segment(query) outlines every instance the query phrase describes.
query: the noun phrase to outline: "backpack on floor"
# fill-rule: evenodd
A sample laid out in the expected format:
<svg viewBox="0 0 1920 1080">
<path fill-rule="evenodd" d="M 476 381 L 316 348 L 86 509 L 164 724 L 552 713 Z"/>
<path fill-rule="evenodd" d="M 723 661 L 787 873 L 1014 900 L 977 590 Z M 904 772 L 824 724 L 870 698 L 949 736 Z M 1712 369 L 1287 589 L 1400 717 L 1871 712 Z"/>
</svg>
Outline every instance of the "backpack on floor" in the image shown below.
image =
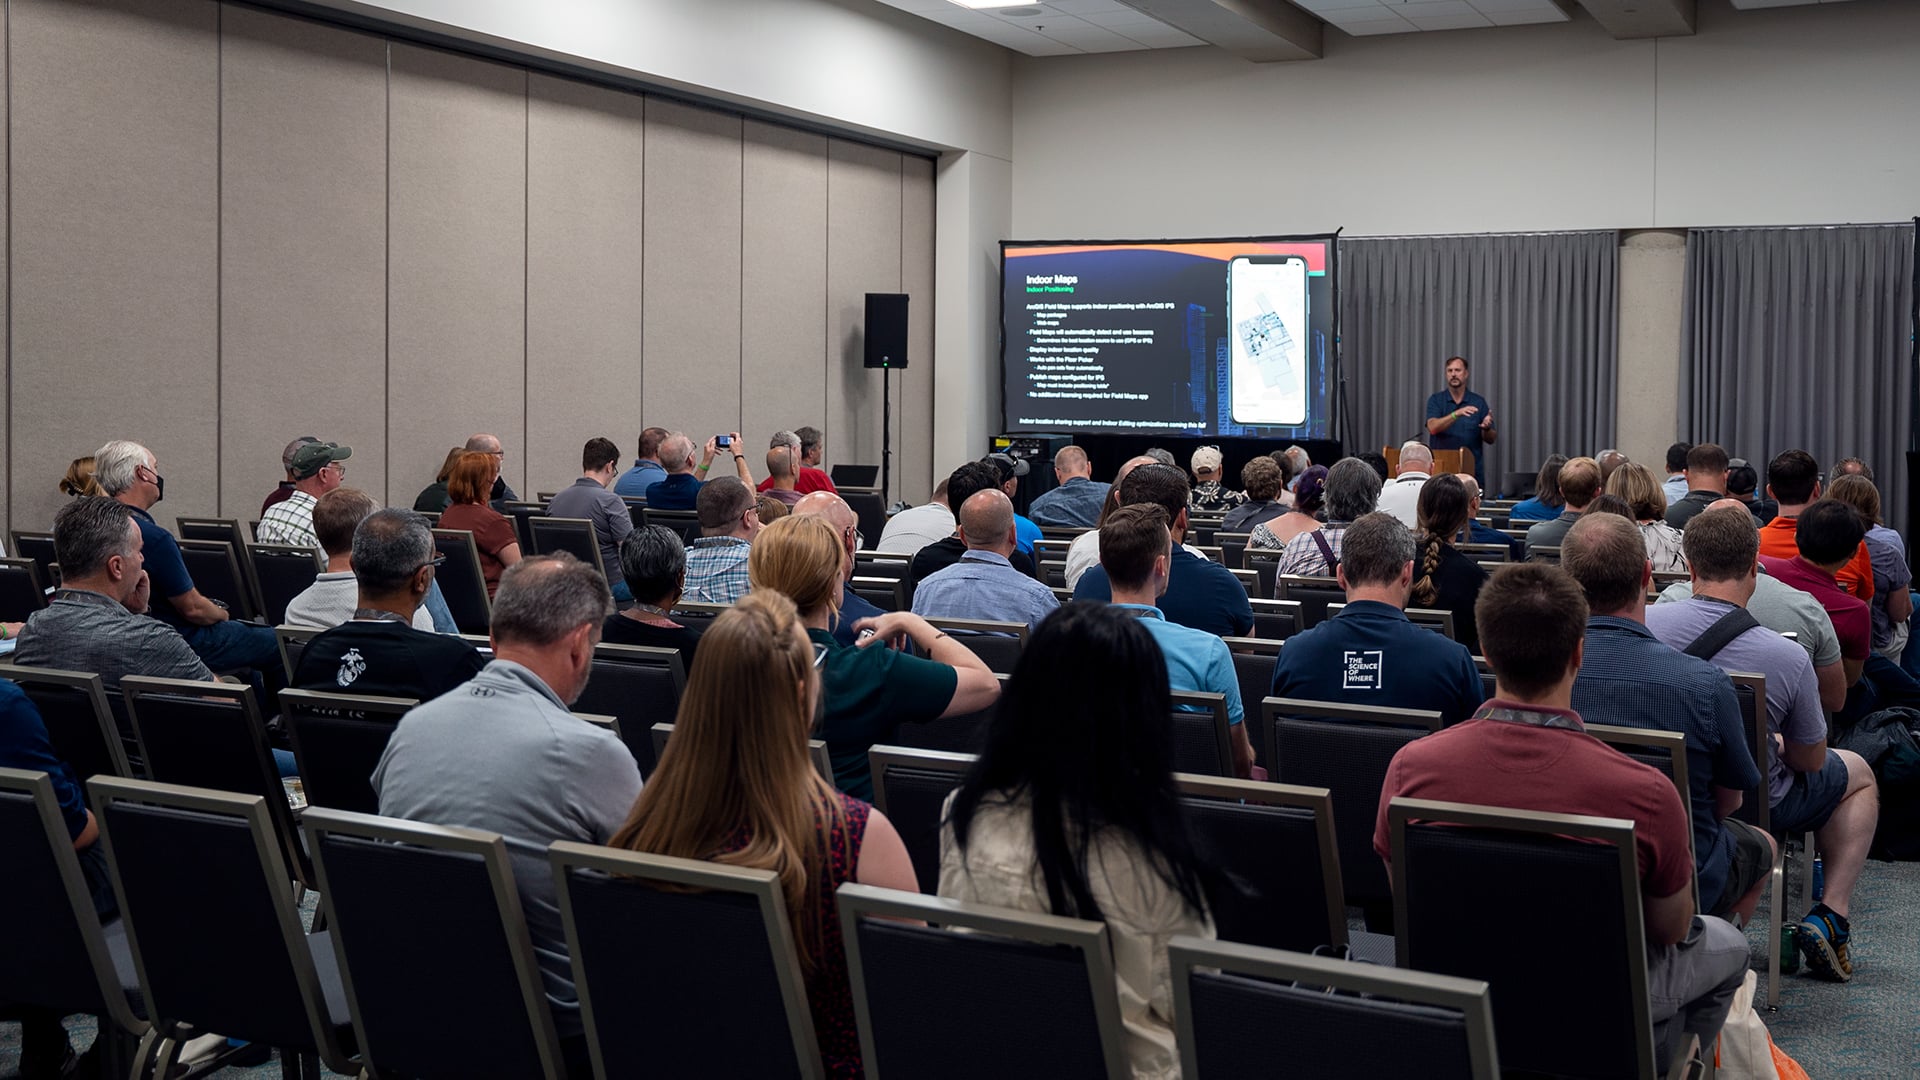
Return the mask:
<svg viewBox="0 0 1920 1080">
<path fill-rule="evenodd" d="M 1860 754 L 1872 768 L 1879 786 L 1880 814 L 1871 855 L 1882 860 L 1920 861 L 1920 735 L 1920 711 L 1901 706 L 1870 713 L 1837 739 L 1833 746 Z"/>
</svg>

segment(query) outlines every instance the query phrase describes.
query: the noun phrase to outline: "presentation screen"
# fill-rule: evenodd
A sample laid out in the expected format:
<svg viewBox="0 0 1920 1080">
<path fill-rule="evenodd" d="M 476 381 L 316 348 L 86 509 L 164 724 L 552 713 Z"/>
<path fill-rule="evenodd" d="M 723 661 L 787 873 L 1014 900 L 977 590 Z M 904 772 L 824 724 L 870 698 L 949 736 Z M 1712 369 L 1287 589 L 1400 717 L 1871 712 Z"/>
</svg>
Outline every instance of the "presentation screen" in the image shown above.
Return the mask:
<svg viewBox="0 0 1920 1080">
<path fill-rule="evenodd" d="M 1333 396 L 1334 237 L 1190 241 L 1088 242 L 1003 242 L 1002 305 L 1003 429 L 1009 432 L 1093 432 L 1271 438 L 1324 438 L 1330 436 Z"/>
</svg>

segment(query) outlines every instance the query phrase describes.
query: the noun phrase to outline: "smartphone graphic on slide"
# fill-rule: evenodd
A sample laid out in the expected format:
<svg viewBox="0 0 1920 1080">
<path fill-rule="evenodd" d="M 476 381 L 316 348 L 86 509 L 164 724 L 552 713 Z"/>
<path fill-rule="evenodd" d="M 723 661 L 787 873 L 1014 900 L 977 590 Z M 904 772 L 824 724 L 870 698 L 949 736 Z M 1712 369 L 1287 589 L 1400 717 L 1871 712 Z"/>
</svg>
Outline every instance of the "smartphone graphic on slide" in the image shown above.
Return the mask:
<svg viewBox="0 0 1920 1080">
<path fill-rule="evenodd" d="M 1306 423 L 1308 392 L 1307 352 L 1308 272 L 1305 258 L 1295 255 L 1278 256 L 1236 256 L 1230 260 L 1228 271 L 1229 378 L 1230 416 L 1235 423 L 1262 426 L 1296 426 Z"/>
</svg>

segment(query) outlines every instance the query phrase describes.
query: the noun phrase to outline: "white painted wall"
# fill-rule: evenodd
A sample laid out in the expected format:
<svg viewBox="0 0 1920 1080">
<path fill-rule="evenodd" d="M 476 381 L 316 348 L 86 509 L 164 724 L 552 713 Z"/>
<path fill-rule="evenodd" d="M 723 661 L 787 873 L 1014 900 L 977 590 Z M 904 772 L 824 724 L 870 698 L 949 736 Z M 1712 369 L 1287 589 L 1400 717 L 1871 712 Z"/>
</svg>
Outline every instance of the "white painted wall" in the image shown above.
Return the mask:
<svg viewBox="0 0 1920 1080">
<path fill-rule="evenodd" d="M 1920 101 L 1920 2 L 1865 0 L 1818 7 L 1736 12 L 1723 0 L 1701 0 L 1695 37 L 1621 42 L 1583 16 L 1568 24 L 1359 38 L 1330 34 L 1324 61 L 1256 66 L 1206 48 L 1016 60 L 1014 70 L 1014 231 L 1021 238 L 1196 236 L 1345 229 L 1356 235 L 1900 220 L 1920 211 L 1920 142 L 1912 116 Z"/>
</svg>

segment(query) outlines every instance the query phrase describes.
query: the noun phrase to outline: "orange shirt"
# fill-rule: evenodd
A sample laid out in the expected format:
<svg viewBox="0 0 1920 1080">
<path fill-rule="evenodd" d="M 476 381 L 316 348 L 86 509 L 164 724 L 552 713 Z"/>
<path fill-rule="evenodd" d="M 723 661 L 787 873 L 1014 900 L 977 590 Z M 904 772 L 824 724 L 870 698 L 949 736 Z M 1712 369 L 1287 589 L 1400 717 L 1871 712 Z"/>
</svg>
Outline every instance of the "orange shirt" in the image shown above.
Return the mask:
<svg viewBox="0 0 1920 1080">
<path fill-rule="evenodd" d="M 1796 539 L 1797 519 L 1783 516 L 1777 516 L 1759 529 L 1760 554 L 1776 558 L 1791 559 L 1799 555 Z M 1838 584 L 1851 595 L 1862 600 L 1871 600 L 1874 588 L 1870 556 L 1863 541 L 1850 562 L 1836 574 Z"/>
</svg>

